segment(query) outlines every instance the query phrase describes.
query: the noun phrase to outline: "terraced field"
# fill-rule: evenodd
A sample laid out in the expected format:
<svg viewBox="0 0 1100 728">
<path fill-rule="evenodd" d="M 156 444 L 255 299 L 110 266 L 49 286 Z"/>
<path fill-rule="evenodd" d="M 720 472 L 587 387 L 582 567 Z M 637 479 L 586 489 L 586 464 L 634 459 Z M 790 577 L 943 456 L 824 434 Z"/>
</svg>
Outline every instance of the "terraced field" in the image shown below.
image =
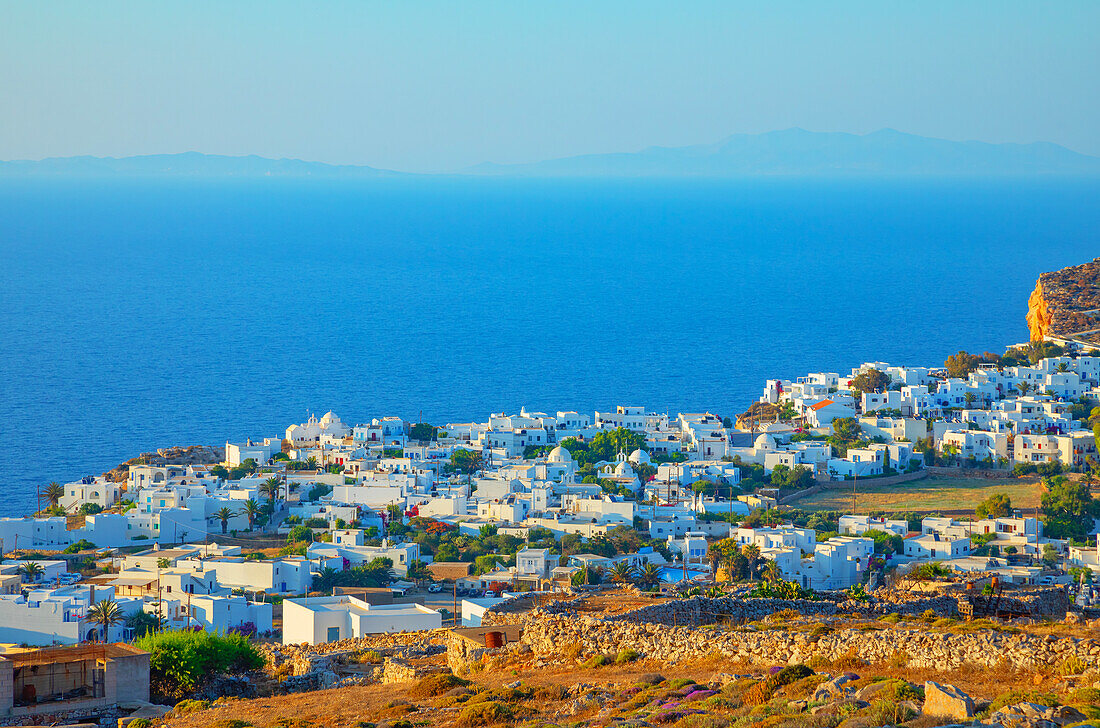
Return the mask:
<svg viewBox="0 0 1100 728">
<path fill-rule="evenodd" d="M 931 477 L 902 484 L 877 486 L 873 480 L 857 481 L 855 501 L 857 512 L 880 511 L 909 511 L 921 513 L 937 512 L 946 515 L 963 515 L 971 513 L 978 504 L 994 493 L 1008 493 L 1014 508 L 1032 510 L 1039 506 L 1042 488 L 1038 478 L 1015 478 L 1002 480 Z M 819 492 L 791 504 L 795 508 L 807 510 L 828 510 L 851 512 L 853 500 L 852 483 L 837 483 L 837 488 Z"/>
</svg>

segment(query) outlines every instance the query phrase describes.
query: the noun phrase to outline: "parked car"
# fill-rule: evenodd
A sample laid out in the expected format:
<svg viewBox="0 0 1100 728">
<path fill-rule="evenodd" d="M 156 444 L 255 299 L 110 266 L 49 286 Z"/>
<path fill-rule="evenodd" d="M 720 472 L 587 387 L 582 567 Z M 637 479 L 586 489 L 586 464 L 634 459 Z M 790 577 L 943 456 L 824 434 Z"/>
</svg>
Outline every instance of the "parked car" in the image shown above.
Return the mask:
<svg viewBox="0 0 1100 728">
<path fill-rule="evenodd" d="M 430 593 L 437 593 L 442 592 L 443 588 L 441 584 L 437 583 L 433 583 L 428 586 L 427 591 Z"/>
</svg>

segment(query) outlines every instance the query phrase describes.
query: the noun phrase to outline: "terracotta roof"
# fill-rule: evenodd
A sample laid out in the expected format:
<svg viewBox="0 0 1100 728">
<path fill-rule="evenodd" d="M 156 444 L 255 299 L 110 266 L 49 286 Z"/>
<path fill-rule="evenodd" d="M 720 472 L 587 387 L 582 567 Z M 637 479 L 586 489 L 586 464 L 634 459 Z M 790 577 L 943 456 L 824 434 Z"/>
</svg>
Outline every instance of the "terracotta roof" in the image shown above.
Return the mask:
<svg viewBox="0 0 1100 728">
<path fill-rule="evenodd" d="M 833 400 L 826 399 L 809 407 L 812 411 L 817 411 L 829 405 L 834 404 Z"/>
</svg>

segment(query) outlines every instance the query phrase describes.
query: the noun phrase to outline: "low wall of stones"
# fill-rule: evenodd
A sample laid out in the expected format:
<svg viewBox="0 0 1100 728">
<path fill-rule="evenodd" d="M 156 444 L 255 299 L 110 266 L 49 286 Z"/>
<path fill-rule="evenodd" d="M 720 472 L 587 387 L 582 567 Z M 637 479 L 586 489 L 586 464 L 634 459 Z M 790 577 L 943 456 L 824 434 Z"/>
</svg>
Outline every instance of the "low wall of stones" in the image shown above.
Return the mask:
<svg viewBox="0 0 1100 728">
<path fill-rule="evenodd" d="M 622 622 L 638 624 L 659 624 L 669 626 L 699 626 L 724 622 L 744 623 L 758 620 L 788 609 L 807 616 L 824 616 L 840 614 L 857 614 L 863 616 L 883 616 L 894 612 L 906 616 L 915 616 L 930 611 L 940 616 L 951 616 L 957 614 L 957 601 L 953 596 L 939 595 L 900 602 L 880 601 L 869 603 L 855 601 L 760 599 L 741 599 L 734 597 L 711 598 L 699 596 L 688 599 L 670 600 L 606 618 L 605 622 Z"/>
<path fill-rule="evenodd" d="M 534 613 L 524 623 L 523 641 L 538 655 L 559 654 L 573 646 L 579 646 L 582 658 L 628 648 L 641 652 L 644 657 L 673 663 L 724 655 L 734 661 L 769 665 L 802 663 L 816 656 L 831 660 L 850 652 L 870 664 L 901 657 L 911 666 L 944 670 L 970 664 L 979 666 L 1021 669 L 1056 666 L 1073 656 L 1089 667 L 1100 666 L 1100 641 L 1089 639 L 1039 637 L 990 631 L 960 635 L 935 633 L 919 630 L 885 629 L 877 632 L 845 629 L 822 635 L 776 631 L 751 632 L 689 627 L 674 627 L 664 624 L 540 614 Z"/>
</svg>

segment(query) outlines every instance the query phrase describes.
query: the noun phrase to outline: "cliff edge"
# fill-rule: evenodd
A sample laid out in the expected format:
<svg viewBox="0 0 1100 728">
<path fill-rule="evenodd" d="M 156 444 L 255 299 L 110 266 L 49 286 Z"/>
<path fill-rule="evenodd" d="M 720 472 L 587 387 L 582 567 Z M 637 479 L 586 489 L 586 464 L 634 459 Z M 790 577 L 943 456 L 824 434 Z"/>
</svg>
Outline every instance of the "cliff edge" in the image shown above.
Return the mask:
<svg viewBox="0 0 1100 728">
<path fill-rule="evenodd" d="M 1027 322 L 1031 340 L 1036 341 L 1048 338 L 1074 339 L 1100 345 L 1100 256 L 1091 262 L 1041 274 L 1028 302 Z"/>
</svg>

